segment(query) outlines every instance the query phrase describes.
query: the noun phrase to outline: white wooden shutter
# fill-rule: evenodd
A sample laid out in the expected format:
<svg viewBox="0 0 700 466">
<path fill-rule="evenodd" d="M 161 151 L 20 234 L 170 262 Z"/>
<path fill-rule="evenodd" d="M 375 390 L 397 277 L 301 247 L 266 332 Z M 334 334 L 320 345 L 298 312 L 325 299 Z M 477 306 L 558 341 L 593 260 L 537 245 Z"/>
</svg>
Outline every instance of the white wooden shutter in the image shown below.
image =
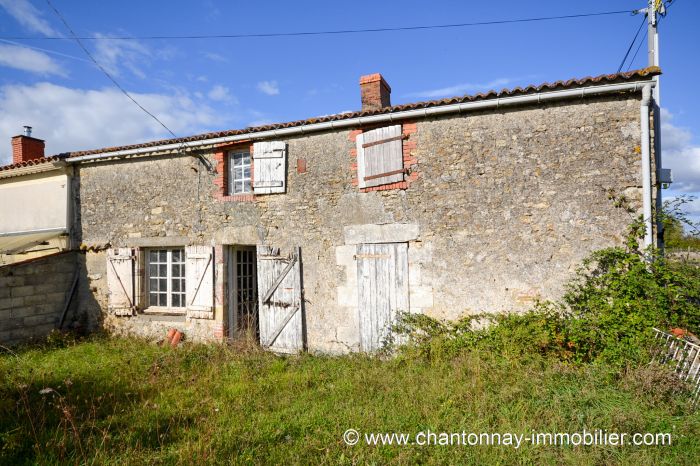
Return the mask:
<svg viewBox="0 0 700 466">
<path fill-rule="evenodd" d="M 362 351 L 371 352 L 381 349 L 391 335 L 391 327 L 396 321 L 397 312 L 410 312 L 409 302 L 407 243 L 391 243 L 389 244 L 359 244 L 357 248 L 358 302 L 360 341 L 360 347 Z"/>
<path fill-rule="evenodd" d="M 296 252 L 287 257 L 280 256 L 279 250 L 265 246 L 258 246 L 257 262 L 259 313 L 259 331 L 261 346 L 280 353 L 296 353 L 304 350 L 303 321 L 303 300 L 301 284 L 300 249 L 296 248 Z"/>
<path fill-rule="evenodd" d="M 198 246 L 187 246 L 185 249 L 186 256 L 185 273 L 186 302 L 188 315 L 195 318 L 213 318 L 214 310 L 214 248 L 209 246 Z"/>
<path fill-rule="evenodd" d="M 134 283 L 135 263 L 135 258 L 130 248 L 113 248 L 107 250 L 107 264 L 108 308 L 112 314 L 126 316 L 133 315 L 135 308 L 135 288 Z"/>
<path fill-rule="evenodd" d="M 356 137 L 358 176 L 359 188 L 371 187 L 403 181 L 404 173 L 402 142 L 402 125 L 395 125 L 364 132 Z"/>
<path fill-rule="evenodd" d="M 286 143 L 279 141 L 264 141 L 254 143 L 253 158 L 253 169 L 254 175 L 253 190 L 255 194 L 261 194 L 282 193 L 286 192 Z"/>
</svg>

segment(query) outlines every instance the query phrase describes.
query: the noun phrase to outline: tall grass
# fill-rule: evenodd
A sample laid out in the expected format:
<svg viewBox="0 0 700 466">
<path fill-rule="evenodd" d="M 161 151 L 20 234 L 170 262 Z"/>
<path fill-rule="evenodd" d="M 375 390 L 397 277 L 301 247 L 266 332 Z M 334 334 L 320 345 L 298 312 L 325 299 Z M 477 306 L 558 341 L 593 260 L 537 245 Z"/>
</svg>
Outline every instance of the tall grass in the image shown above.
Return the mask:
<svg viewBox="0 0 700 466">
<path fill-rule="evenodd" d="M 680 384 L 661 367 L 648 366 L 622 371 L 602 365 L 571 365 L 534 354 L 515 357 L 477 350 L 465 351 L 435 359 L 399 357 L 387 361 L 363 356 L 332 357 L 308 355 L 281 357 L 244 347 L 185 345 L 177 349 L 163 348 L 138 340 L 98 338 L 61 347 L 49 346 L 0 355 L 0 464 L 230 464 L 302 464 L 413 463 L 514 464 L 696 464 L 700 454 L 700 414 L 689 411 Z M 674 444 L 664 447 L 541 447 L 391 446 L 345 445 L 341 436 L 348 427 L 364 432 L 483 431 L 528 433 L 534 431 L 565 432 L 599 429 L 623 432 L 672 432 Z"/>
</svg>

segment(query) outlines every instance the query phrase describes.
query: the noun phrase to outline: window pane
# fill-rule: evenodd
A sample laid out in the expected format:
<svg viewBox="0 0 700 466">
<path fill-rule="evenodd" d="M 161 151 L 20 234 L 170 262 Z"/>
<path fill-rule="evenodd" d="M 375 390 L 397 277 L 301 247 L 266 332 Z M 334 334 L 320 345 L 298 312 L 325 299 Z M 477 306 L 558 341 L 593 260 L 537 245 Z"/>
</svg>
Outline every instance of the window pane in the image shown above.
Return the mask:
<svg viewBox="0 0 700 466">
<path fill-rule="evenodd" d="M 163 263 L 167 262 L 167 252 L 166 250 L 163 250 L 159 251 L 159 262 L 163 262 Z"/>
<path fill-rule="evenodd" d="M 157 306 L 158 304 L 158 294 L 156 293 L 149 293 L 149 305 L 152 306 Z"/>
<path fill-rule="evenodd" d="M 181 275 L 181 266 L 178 264 L 173 264 L 171 267 L 171 271 L 172 277 L 180 277 Z"/>
<path fill-rule="evenodd" d="M 149 251 L 149 262 L 156 262 L 158 258 L 158 251 L 154 250 L 150 250 L 152 251 Z"/>
<path fill-rule="evenodd" d="M 176 249 L 172 251 L 172 262 L 180 262 L 181 259 L 180 258 L 181 250 L 177 249 Z"/>
<path fill-rule="evenodd" d="M 244 179 L 250 179 L 250 174 L 251 174 L 250 170 L 250 166 L 246 166 L 248 167 L 244 167 L 243 171 L 243 175 L 242 175 Z"/>
<path fill-rule="evenodd" d="M 152 291 L 159 291 L 158 284 L 158 280 L 154 278 L 151 278 L 149 281 L 149 290 Z"/>
<path fill-rule="evenodd" d="M 150 264 L 149 267 L 149 276 L 154 277 L 156 277 L 158 274 L 158 269 L 157 265 L 153 264 Z"/>
<path fill-rule="evenodd" d="M 250 153 L 247 152 L 242 154 L 243 164 L 251 165 L 250 164 Z"/>
<path fill-rule="evenodd" d="M 181 307 L 180 296 L 179 294 L 173 294 L 172 299 L 172 306 L 175 307 Z"/>
<path fill-rule="evenodd" d="M 251 192 L 251 183 L 250 179 L 244 181 L 242 189 L 242 192 L 247 193 Z"/>
<path fill-rule="evenodd" d="M 167 279 L 163 278 L 162 278 L 160 279 L 159 280 L 159 291 L 163 291 L 167 290 Z"/>
<path fill-rule="evenodd" d="M 173 292 L 177 292 L 181 291 L 180 288 L 180 281 L 179 279 L 175 279 L 173 280 L 172 281 L 172 290 Z"/>
<path fill-rule="evenodd" d="M 167 277 L 167 264 L 160 264 L 158 267 L 158 277 Z"/>
<path fill-rule="evenodd" d="M 231 156 L 233 156 L 234 166 L 238 166 L 242 164 L 243 160 L 242 159 L 242 154 L 240 153 L 235 153 Z"/>
</svg>

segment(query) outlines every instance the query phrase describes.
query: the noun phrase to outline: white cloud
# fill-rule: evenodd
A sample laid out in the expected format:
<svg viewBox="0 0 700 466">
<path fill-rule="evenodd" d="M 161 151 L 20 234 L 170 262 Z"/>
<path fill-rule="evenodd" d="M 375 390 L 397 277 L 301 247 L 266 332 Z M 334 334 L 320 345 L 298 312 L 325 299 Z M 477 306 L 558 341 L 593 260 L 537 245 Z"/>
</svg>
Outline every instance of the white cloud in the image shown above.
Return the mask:
<svg viewBox="0 0 700 466">
<path fill-rule="evenodd" d="M 280 93 L 279 87 L 277 81 L 264 81 L 258 82 L 257 87 L 258 90 L 263 93 L 271 96 L 276 95 Z"/>
<path fill-rule="evenodd" d="M 266 126 L 274 123 L 274 121 L 270 119 L 257 119 L 259 120 L 254 120 L 250 122 L 247 126 L 249 127 Z"/>
<path fill-rule="evenodd" d="M 13 18 L 26 28 L 34 32 L 37 32 L 47 36 L 61 35 L 42 17 L 42 13 L 37 9 L 27 0 L 0 0 L 0 6 L 4 8 Z"/>
<path fill-rule="evenodd" d="M 700 145 L 694 145 L 692 141 L 692 133 L 687 129 L 672 124 L 673 114 L 662 108 L 662 145 L 663 167 L 673 169 L 674 182 L 671 186 L 675 192 L 700 192 Z"/>
<path fill-rule="evenodd" d="M 481 92 L 491 90 L 497 90 L 513 82 L 515 79 L 504 78 L 500 78 L 489 82 L 480 84 L 476 83 L 463 83 L 450 86 L 405 94 L 406 97 L 413 97 L 434 99 L 435 98 L 460 95 L 470 93 Z"/>
<path fill-rule="evenodd" d="M 229 61 L 228 58 L 220 54 L 213 52 L 205 52 L 204 51 L 203 56 L 208 59 L 215 62 L 225 63 Z"/>
<path fill-rule="evenodd" d="M 96 90 L 75 89 L 44 82 L 32 85 L 7 85 L 0 87 L 0 142 L 0 164 L 10 163 L 10 137 L 19 133 L 23 125 L 34 126 L 34 136 L 46 140 L 46 155 L 118 145 L 126 145 L 170 136 L 159 124 L 128 101 L 118 90 L 109 88 Z M 221 114 L 200 101 L 196 101 L 187 94 L 134 94 L 134 97 L 151 112 L 157 116 L 178 135 L 196 134 L 223 124 Z"/>
<path fill-rule="evenodd" d="M 144 65 L 151 61 L 152 57 L 150 50 L 136 40 L 105 40 L 96 40 L 95 58 L 108 72 L 114 76 L 122 75 L 121 68 L 125 68 L 134 75 L 142 79 L 146 78 L 146 74 L 141 69 Z M 94 35 L 99 38 L 109 38 L 109 35 L 98 33 Z"/>
<path fill-rule="evenodd" d="M 221 85 L 214 85 L 207 95 L 209 99 L 216 102 L 233 103 L 239 103 L 235 96 L 231 95 L 229 88 Z"/>
<path fill-rule="evenodd" d="M 34 73 L 42 75 L 52 75 L 67 76 L 66 71 L 55 61 L 45 53 L 25 47 L 10 45 L 0 45 L 0 66 L 3 66 Z"/>
</svg>

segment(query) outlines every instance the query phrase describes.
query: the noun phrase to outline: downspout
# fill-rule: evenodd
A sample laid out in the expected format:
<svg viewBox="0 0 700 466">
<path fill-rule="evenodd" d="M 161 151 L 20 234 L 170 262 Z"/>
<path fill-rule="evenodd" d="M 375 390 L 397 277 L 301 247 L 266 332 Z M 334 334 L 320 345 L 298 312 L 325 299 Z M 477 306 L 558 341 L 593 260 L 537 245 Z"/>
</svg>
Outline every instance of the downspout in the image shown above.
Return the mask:
<svg viewBox="0 0 700 466">
<path fill-rule="evenodd" d="M 651 171 L 650 148 L 650 114 L 651 96 L 652 84 L 646 84 L 642 89 L 642 95 L 640 111 L 641 117 L 641 143 L 642 183 L 644 235 L 643 244 L 645 250 L 653 244 L 652 233 L 652 200 Z"/>
</svg>

